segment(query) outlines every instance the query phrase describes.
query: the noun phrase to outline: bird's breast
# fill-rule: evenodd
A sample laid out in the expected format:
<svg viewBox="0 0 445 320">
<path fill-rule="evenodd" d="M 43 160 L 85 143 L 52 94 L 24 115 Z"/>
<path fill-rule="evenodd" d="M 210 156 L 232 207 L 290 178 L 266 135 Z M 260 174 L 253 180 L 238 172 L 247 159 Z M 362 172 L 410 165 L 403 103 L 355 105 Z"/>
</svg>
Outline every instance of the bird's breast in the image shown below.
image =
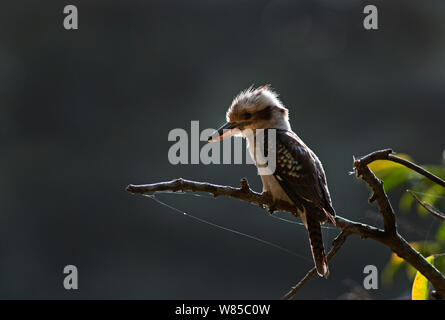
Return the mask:
<svg viewBox="0 0 445 320">
<path fill-rule="evenodd" d="M 270 192 L 274 200 L 283 200 L 288 202 L 293 203 L 287 195 L 279 183 L 276 179 L 274 175 L 260 175 L 263 185 L 263 192 Z M 251 157 L 257 166 L 257 163 L 264 163 L 268 160 L 263 157 L 262 152 L 255 152 L 255 140 L 253 135 L 245 136 L 248 142 L 247 146 Z"/>
<path fill-rule="evenodd" d="M 282 200 L 291 203 L 293 203 L 289 197 L 287 195 L 279 183 L 273 175 L 260 175 L 263 185 L 263 192 L 269 192 L 272 196 L 274 200 Z"/>
</svg>

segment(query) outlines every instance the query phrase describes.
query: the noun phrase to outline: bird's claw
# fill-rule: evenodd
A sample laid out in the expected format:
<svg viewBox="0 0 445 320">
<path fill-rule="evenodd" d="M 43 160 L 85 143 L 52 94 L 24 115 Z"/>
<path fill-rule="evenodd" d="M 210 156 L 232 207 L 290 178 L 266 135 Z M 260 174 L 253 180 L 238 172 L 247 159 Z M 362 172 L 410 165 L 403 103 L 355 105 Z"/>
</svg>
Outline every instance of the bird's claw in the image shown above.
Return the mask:
<svg viewBox="0 0 445 320">
<path fill-rule="evenodd" d="M 269 214 L 273 214 L 276 210 L 276 203 L 274 203 L 270 206 L 269 206 L 267 210 L 268 210 Z"/>
</svg>

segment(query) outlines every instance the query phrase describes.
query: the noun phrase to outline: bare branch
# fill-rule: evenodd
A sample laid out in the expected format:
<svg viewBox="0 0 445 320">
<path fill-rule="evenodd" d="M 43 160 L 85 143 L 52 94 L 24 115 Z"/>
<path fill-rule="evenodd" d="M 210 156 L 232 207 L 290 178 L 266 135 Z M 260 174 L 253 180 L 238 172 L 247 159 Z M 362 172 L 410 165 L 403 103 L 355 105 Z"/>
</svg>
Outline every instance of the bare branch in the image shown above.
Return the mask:
<svg viewBox="0 0 445 320">
<path fill-rule="evenodd" d="M 247 201 L 258 205 L 262 208 L 268 208 L 272 211 L 283 211 L 288 212 L 297 217 L 295 206 L 285 201 L 274 201 L 268 193 L 259 193 L 250 189 L 246 178 L 241 179 L 241 186 L 237 188 L 229 186 L 224 186 L 203 182 L 192 181 L 180 178 L 169 181 L 151 184 L 139 185 L 129 185 L 126 190 L 135 194 L 153 194 L 157 192 L 167 191 L 180 192 L 186 191 L 201 192 L 206 192 L 214 195 L 215 197 L 220 196 L 227 196 Z M 336 219 L 336 224 L 339 228 L 344 229 L 348 228 L 351 233 L 357 234 L 363 238 L 370 238 L 381 241 L 385 238 L 385 234 L 383 230 L 364 224 L 356 222 L 337 216 Z"/>
<path fill-rule="evenodd" d="M 340 234 L 334 239 L 333 244 L 333 245 L 327 256 L 327 260 L 330 261 L 339 250 L 344 243 L 346 239 L 350 233 L 345 229 L 340 232 Z M 312 269 L 308 271 L 308 272 L 298 284 L 291 288 L 291 289 L 288 293 L 283 296 L 283 299 L 291 299 L 301 287 L 313 277 L 316 273 L 316 269 L 314 266 Z"/>
<path fill-rule="evenodd" d="M 439 185 L 445 188 L 445 181 L 432 173 L 408 160 L 399 157 L 393 154 L 392 149 L 384 149 L 379 151 L 374 152 L 360 159 L 363 165 L 367 165 L 374 161 L 379 160 L 386 160 L 401 164 L 410 169 L 424 176 Z"/>
<path fill-rule="evenodd" d="M 430 172 L 415 164 L 405 159 L 396 156 L 392 154 L 388 154 L 387 160 L 401 164 L 422 175 L 439 185 L 445 188 L 445 181 Z"/>
<path fill-rule="evenodd" d="M 182 178 L 178 178 L 170 181 L 151 184 L 139 185 L 131 185 L 127 186 L 127 191 L 137 194 L 153 194 L 162 191 L 184 192 L 182 191 L 202 192 L 211 193 L 214 197 L 221 196 L 227 196 L 243 200 L 257 204 L 262 208 L 267 207 L 276 210 L 280 210 L 295 213 L 295 207 L 284 201 L 274 202 L 268 193 L 259 193 L 252 190 L 249 185 L 247 179 L 243 178 L 241 179 L 239 188 L 232 187 L 213 184 L 205 182 L 200 182 L 188 180 Z"/>
<path fill-rule="evenodd" d="M 413 196 L 413 197 L 421 206 L 435 217 L 443 221 L 445 220 L 445 214 L 441 212 L 429 204 L 426 203 L 422 201 L 410 190 L 405 190 Z"/>
<path fill-rule="evenodd" d="M 376 177 L 374 173 L 369 169 L 368 164 L 376 160 L 385 159 L 393 151 L 390 149 L 384 149 L 386 150 L 377 151 L 354 161 L 354 169 L 357 177 L 362 179 L 373 189 L 373 194 L 369 201 L 371 202 L 376 200 L 378 204 L 380 212 L 383 214 L 384 224 L 385 231 L 391 234 L 396 234 L 397 229 L 394 211 L 384 190 L 382 181 Z"/>
</svg>

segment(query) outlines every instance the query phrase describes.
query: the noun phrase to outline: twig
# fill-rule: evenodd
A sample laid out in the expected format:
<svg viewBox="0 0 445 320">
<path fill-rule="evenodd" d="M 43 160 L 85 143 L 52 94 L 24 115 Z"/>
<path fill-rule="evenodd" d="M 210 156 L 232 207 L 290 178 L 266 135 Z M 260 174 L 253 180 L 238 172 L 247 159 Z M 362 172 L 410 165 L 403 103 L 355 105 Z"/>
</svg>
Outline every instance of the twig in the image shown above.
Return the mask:
<svg viewBox="0 0 445 320">
<path fill-rule="evenodd" d="M 346 239 L 350 233 L 345 229 L 340 232 L 340 234 L 333 240 L 333 245 L 327 256 L 327 260 L 330 261 L 343 245 Z M 313 267 L 294 287 L 292 287 L 290 291 L 283 296 L 283 299 L 288 299 L 292 298 L 301 287 L 313 277 L 316 273 L 316 269 L 317 268 Z"/>
<path fill-rule="evenodd" d="M 422 201 L 410 190 L 405 190 L 409 193 L 410 193 L 413 197 L 421 206 L 435 217 L 443 221 L 445 220 L 445 214 L 436 209 L 432 206 Z"/>
<path fill-rule="evenodd" d="M 377 201 L 379 209 L 383 216 L 384 222 L 384 228 L 387 233 L 392 234 L 396 234 L 397 228 L 394 211 L 384 190 L 383 181 L 377 178 L 373 172 L 369 169 L 368 164 L 376 160 L 387 157 L 392 151 L 391 149 L 386 149 L 384 150 L 374 152 L 360 159 L 354 160 L 354 170 L 358 178 L 362 178 L 373 190 L 373 194 L 369 201 L 370 202 Z"/>
<path fill-rule="evenodd" d="M 405 159 L 396 156 L 392 154 L 388 154 L 387 160 L 401 164 L 422 175 L 439 185 L 445 188 L 445 181 L 437 176 L 433 174 L 419 166 Z"/>
<path fill-rule="evenodd" d="M 360 159 L 360 160 L 363 165 L 367 165 L 374 161 L 379 160 L 386 160 L 401 164 L 402 165 L 424 176 L 429 179 L 433 182 L 445 188 L 445 181 L 432 173 L 412 162 L 394 155 L 392 149 L 385 149 L 378 151 L 374 152 Z"/>
</svg>

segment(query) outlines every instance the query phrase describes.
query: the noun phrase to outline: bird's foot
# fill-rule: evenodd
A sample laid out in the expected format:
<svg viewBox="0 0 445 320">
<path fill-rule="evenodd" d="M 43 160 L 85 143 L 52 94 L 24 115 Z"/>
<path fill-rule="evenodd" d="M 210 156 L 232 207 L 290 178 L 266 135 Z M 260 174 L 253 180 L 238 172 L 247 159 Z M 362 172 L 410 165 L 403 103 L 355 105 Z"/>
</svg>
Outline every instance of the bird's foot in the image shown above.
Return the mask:
<svg viewBox="0 0 445 320">
<path fill-rule="evenodd" d="M 278 204 L 275 200 L 274 202 L 271 192 L 267 191 L 263 191 L 262 196 L 267 199 L 269 203 L 271 203 L 272 204 L 268 206 L 267 209 L 270 214 L 272 214 L 278 209 L 276 209 Z"/>
</svg>

